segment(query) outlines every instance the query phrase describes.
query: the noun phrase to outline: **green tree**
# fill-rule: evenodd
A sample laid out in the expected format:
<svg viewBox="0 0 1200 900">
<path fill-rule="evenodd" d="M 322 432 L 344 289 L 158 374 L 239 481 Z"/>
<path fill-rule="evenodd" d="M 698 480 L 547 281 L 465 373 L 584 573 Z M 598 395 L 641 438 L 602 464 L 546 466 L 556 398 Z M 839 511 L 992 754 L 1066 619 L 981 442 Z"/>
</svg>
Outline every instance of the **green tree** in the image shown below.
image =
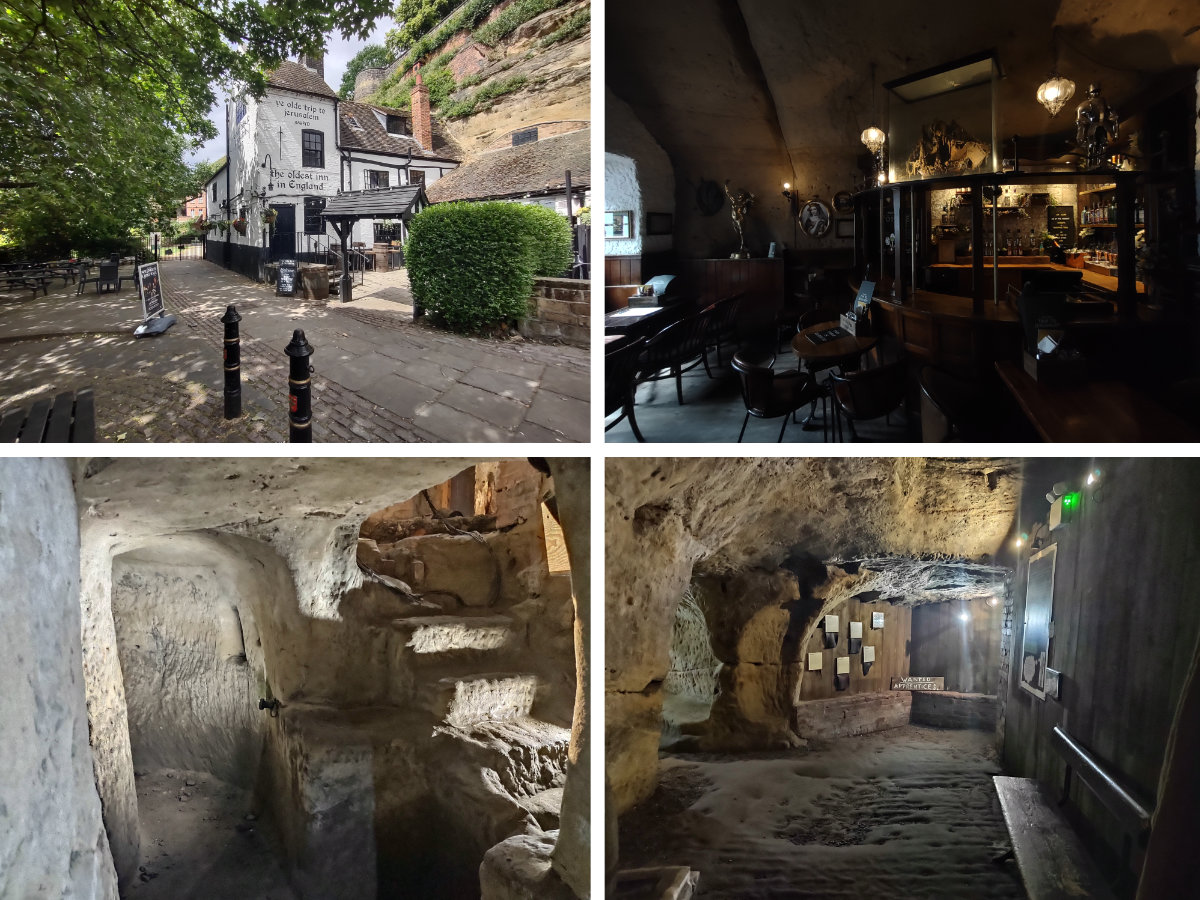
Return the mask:
<svg viewBox="0 0 1200 900">
<path fill-rule="evenodd" d="M 362 49 L 350 60 L 344 73 L 339 90 L 340 96 L 345 99 L 354 99 L 354 89 L 357 76 L 364 68 L 371 68 L 384 67 L 393 61 L 392 55 L 383 45 L 369 44 Z"/>
<path fill-rule="evenodd" d="M 216 134 L 206 115 L 216 100 L 214 86 L 230 89 L 239 84 L 258 97 L 265 89 L 266 74 L 288 56 L 320 50 L 327 33 L 364 37 L 391 5 L 387 0 L 306 0 L 285 4 L 269 0 L 9 0 L 0 14 L 0 216 L 10 241 L 30 246 L 96 239 L 115 240 L 195 193 L 192 174 L 182 160 L 184 152 Z"/>
</svg>

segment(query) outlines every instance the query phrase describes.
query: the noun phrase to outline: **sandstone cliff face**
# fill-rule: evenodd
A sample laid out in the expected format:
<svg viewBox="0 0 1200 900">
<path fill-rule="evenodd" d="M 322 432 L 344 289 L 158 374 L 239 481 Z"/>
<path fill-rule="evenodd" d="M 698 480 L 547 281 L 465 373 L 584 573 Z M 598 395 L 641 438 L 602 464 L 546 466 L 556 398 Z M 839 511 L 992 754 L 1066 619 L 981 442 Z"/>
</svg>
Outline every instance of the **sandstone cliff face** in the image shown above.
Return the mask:
<svg viewBox="0 0 1200 900">
<path fill-rule="evenodd" d="M 712 633 L 714 654 L 724 663 L 710 721 L 698 737 L 701 746 L 715 749 L 784 746 L 804 740 L 795 731 L 793 708 L 807 697 L 802 653 L 820 645 L 819 622 L 826 613 L 860 609 L 863 602 L 911 604 L 946 599 L 935 573 L 948 566 L 969 574 L 980 593 L 1004 581 L 1004 569 L 991 563 L 1012 526 L 1019 490 L 1019 468 L 1009 460 L 853 459 L 611 459 L 606 466 L 606 765 L 618 810 L 627 808 L 653 791 L 662 720 L 663 684 L 670 670 L 670 637 L 679 599 L 694 579 Z"/>
<path fill-rule="evenodd" d="M 79 635 L 78 525 L 67 466 L 60 460 L 9 459 L 0 462 L 0 570 L 4 573 L 5 591 L 0 606 L 0 778 L 0 897 L 69 897 L 84 900 L 117 900 L 117 883 L 92 770 Z"/>
</svg>

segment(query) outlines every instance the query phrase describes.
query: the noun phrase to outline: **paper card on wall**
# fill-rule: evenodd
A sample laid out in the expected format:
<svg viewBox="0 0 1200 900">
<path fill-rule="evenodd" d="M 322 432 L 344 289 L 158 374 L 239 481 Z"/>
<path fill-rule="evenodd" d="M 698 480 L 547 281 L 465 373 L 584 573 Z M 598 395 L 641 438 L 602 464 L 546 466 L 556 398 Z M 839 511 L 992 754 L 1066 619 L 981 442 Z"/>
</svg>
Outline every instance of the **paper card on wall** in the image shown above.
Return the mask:
<svg viewBox="0 0 1200 900">
<path fill-rule="evenodd" d="M 849 674 L 850 670 L 850 658 L 847 656 L 843 657 L 837 657 L 836 664 L 836 674 Z"/>
<path fill-rule="evenodd" d="M 873 662 L 875 659 L 875 647 L 873 646 L 867 645 L 862 647 L 862 660 L 864 663 L 869 662 Z"/>
<path fill-rule="evenodd" d="M 818 671 L 823 669 L 823 655 L 819 652 L 810 652 L 808 655 L 808 671 Z"/>
<path fill-rule="evenodd" d="M 882 629 L 884 626 L 884 612 L 872 612 L 872 629 Z"/>
<path fill-rule="evenodd" d="M 861 638 L 863 633 L 863 623 L 860 621 L 853 621 L 848 624 L 850 629 L 849 634 L 850 638 Z"/>
<path fill-rule="evenodd" d="M 839 631 L 839 617 L 836 615 L 826 615 L 825 620 L 825 631 L 828 632 L 835 633 Z"/>
</svg>

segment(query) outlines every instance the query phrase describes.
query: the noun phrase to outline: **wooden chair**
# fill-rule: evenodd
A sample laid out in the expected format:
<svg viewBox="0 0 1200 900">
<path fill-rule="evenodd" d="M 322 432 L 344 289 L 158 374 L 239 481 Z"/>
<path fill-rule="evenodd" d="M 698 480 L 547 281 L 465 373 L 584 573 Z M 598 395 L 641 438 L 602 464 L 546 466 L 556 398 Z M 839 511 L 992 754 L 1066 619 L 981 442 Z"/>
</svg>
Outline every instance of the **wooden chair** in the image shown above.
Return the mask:
<svg viewBox="0 0 1200 900">
<path fill-rule="evenodd" d="M 605 417 L 620 412 L 615 419 L 605 425 L 606 432 L 626 418 L 637 442 L 645 442 L 635 419 L 635 397 L 639 357 L 644 349 L 645 339 L 638 338 L 606 354 L 604 366 L 605 392 Z"/>
<path fill-rule="evenodd" d="M 904 401 L 907 388 L 907 364 L 903 359 L 880 367 L 841 374 L 831 372 L 829 376 L 830 390 L 834 401 L 835 429 L 839 440 L 842 436 L 841 421 L 843 417 L 849 421 L 852 440 L 857 438 L 853 423 L 860 420 L 869 420 L 881 417 L 890 417 L 890 412 L 898 408 Z"/>
<path fill-rule="evenodd" d="M 771 358 L 765 366 L 762 358 L 746 358 L 739 352 L 732 358 L 732 366 L 740 375 L 743 399 L 747 412 L 737 442 L 742 441 L 750 417 L 769 418 L 783 417 L 784 421 L 779 433 L 778 442 L 782 442 L 788 422 L 801 407 L 820 400 L 824 406 L 826 394 L 810 374 L 796 370 L 777 374 L 770 366 Z M 827 435 L 823 427 L 823 437 Z"/>
<path fill-rule="evenodd" d="M 735 339 L 737 335 L 737 319 L 742 300 L 741 295 L 735 295 L 715 302 L 710 308 L 712 311 L 705 339 L 705 357 L 709 350 L 716 349 L 718 367 L 723 366 L 722 353 L 723 344 Z M 706 370 L 711 374 L 706 363 Z"/>
<path fill-rule="evenodd" d="M 678 404 L 683 406 L 682 374 L 703 363 L 708 371 L 705 347 L 707 329 L 711 314 L 710 310 L 704 310 L 668 326 L 648 340 L 640 357 L 638 383 L 675 378 Z"/>
<path fill-rule="evenodd" d="M 987 420 L 991 410 L 979 385 L 955 377 L 933 366 L 924 366 L 919 375 L 921 405 L 922 442 L 941 442 L 957 440 L 975 441 L 988 439 Z"/>
</svg>

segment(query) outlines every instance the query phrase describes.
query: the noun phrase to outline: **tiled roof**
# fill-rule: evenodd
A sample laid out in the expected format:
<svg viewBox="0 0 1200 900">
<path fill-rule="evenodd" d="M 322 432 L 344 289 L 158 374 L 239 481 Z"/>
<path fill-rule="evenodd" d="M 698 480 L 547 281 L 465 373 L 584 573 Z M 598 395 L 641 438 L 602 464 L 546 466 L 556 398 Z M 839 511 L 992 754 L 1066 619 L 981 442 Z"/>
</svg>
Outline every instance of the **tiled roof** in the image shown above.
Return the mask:
<svg viewBox="0 0 1200 900">
<path fill-rule="evenodd" d="M 293 91 L 334 99 L 338 99 L 338 95 L 331 89 L 324 79 L 308 68 L 290 60 L 286 60 L 276 69 L 270 73 L 267 80 L 269 85 Z"/>
<path fill-rule="evenodd" d="M 422 184 L 415 184 L 385 189 L 343 193 L 329 200 L 322 213 L 325 220 L 368 218 L 398 218 L 409 221 L 416 210 L 424 208 L 428 203 Z"/>
<path fill-rule="evenodd" d="M 565 172 L 570 169 L 573 189 L 590 187 L 590 127 L 581 130 L 518 146 L 490 152 L 447 173 L 428 187 L 427 192 L 431 202 L 501 199 L 550 194 L 565 190 Z"/>
<path fill-rule="evenodd" d="M 463 155 L 460 147 L 449 137 L 436 119 L 432 120 L 433 148 L 422 148 L 414 137 L 390 134 L 374 112 L 402 116 L 411 121 L 412 113 L 353 101 L 343 101 L 339 104 L 340 132 L 339 146 L 346 149 L 355 149 L 375 153 L 394 154 L 404 156 L 411 152 L 414 158 L 432 158 L 459 161 Z M 351 122 L 352 117 L 360 127 L 355 129 Z"/>
</svg>

